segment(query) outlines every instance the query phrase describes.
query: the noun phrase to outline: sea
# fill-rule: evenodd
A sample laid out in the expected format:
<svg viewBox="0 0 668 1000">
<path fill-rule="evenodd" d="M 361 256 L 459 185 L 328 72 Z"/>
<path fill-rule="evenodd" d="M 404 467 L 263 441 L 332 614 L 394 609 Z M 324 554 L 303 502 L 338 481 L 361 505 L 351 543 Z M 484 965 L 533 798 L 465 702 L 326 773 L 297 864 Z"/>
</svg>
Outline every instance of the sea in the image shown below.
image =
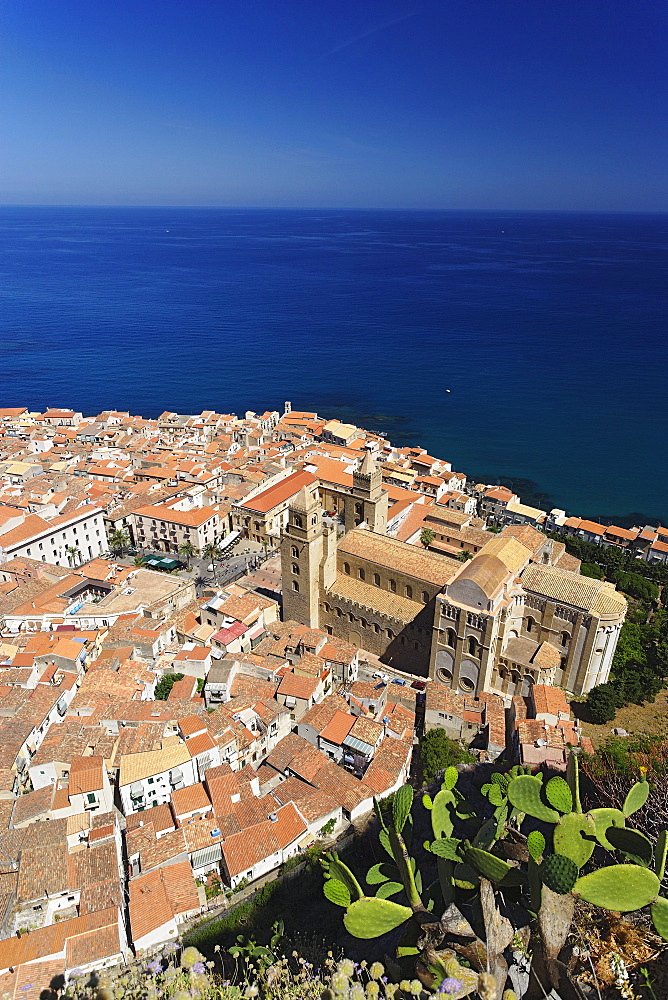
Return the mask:
<svg viewBox="0 0 668 1000">
<path fill-rule="evenodd" d="M 152 417 L 167 409 L 184 413 L 282 410 L 284 402 L 384 433 L 397 445 L 418 444 L 477 481 L 511 484 L 526 502 L 619 524 L 668 521 L 668 345 L 666 261 L 668 215 L 103 207 L 0 207 L 0 406 L 68 406 L 92 415 L 108 407 Z"/>
</svg>

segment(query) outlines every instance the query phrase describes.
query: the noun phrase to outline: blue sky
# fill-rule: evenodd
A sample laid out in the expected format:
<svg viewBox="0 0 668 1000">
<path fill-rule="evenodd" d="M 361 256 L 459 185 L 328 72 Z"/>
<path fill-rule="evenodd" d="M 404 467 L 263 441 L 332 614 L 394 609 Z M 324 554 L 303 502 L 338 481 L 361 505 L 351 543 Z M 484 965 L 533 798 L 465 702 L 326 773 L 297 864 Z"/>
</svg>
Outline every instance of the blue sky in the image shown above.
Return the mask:
<svg viewBox="0 0 668 1000">
<path fill-rule="evenodd" d="M 7 204 L 149 204 L 664 211 L 668 208 L 666 109 L 668 6 L 663 0 L 359 0 L 76 0 L 4 0 L 0 12 L 0 201 Z"/>
</svg>

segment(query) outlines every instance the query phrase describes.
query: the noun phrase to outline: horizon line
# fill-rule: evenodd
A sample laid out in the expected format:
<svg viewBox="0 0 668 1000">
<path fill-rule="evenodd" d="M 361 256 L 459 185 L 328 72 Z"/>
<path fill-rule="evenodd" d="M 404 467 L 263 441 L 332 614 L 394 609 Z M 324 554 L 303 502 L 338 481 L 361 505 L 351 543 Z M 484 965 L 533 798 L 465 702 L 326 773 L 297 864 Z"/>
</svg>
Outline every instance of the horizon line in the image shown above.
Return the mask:
<svg viewBox="0 0 668 1000">
<path fill-rule="evenodd" d="M 287 205 L 246 205 L 195 203 L 159 204 L 123 203 L 19 202 L 0 202 L 0 209 L 33 209 L 37 208 L 54 209 L 141 209 L 145 210 L 184 209 L 239 211 L 313 211 L 336 212 L 381 212 L 452 213 L 473 212 L 483 214 L 510 212 L 514 213 L 577 214 L 664 215 L 668 215 L 668 209 L 600 208 L 522 208 L 506 207 L 486 208 L 464 207 L 457 208 L 401 206 L 383 207 L 318 205 L 319 206 Z"/>
</svg>

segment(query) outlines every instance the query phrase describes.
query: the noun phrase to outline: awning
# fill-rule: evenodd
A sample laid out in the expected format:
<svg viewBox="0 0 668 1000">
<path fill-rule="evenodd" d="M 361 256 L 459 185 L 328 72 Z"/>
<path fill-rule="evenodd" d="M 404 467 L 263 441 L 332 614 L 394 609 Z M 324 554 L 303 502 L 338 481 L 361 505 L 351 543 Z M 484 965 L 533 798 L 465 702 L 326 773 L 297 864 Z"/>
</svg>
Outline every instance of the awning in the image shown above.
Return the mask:
<svg viewBox="0 0 668 1000">
<path fill-rule="evenodd" d="M 251 628 L 248 633 L 248 637 L 252 640 L 260 636 L 266 632 L 265 628 L 262 624 L 258 624 Z"/>
</svg>

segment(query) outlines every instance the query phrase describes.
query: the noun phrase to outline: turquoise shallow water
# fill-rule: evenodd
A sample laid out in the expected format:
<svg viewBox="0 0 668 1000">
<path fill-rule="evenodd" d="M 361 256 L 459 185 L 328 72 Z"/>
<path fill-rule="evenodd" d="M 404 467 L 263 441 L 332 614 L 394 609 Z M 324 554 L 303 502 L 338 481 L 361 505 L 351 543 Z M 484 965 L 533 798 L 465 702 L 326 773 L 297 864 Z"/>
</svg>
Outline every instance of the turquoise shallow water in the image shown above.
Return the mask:
<svg viewBox="0 0 668 1000">
<path fill-rule="evenodd" d="M 521 492 L 578 514 L 615 518 L 635 512 L 668 520 L 668 468 L 664 449 L 668 428 L 666 270 L 668 216 L 540 213 L 395 212 L 105 208 L 0 208 L 1 405 L 71 405 L 89 414 L 111 406 L 153 416 L 167 408 L 187 412 L 278 408 L 289 398 L 295 407 L 339 415 L 384 432 L 399 443 L 419 443 L 473 477 L 528 479 Z"/>
</svg>

